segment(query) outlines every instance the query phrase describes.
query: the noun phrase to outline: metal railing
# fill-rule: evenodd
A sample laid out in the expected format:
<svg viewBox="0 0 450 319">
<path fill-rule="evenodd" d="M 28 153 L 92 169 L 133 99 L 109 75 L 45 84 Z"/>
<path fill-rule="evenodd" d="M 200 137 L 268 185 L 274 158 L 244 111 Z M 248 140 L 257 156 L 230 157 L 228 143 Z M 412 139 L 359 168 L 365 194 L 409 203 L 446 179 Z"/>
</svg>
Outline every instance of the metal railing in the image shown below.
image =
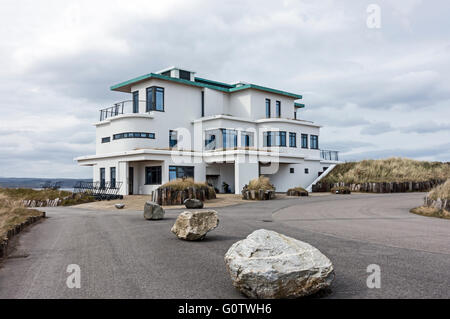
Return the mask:
<svg viewBox="0 0 450 319">
<path fill-rule="evenodd" d="M 106 108 L 100 110 L 100 121 L 107 120 L 105 119 L 109 118 L 123 114 L 137 113 L 141 110 L 145 110 L 146 106 L 146 101 L 140 100 L 139 99 L 138 104 L 136 108 L 132 100 L 127 100 L 120 102 L 116 103 L 111 107 Z"/>
<path fill-rule="evenodd" d="M 339 161 L 339 151 L 325 150 L 320 150 L 320 155 L 321 159 L 333 161 Z"/>
</svg>

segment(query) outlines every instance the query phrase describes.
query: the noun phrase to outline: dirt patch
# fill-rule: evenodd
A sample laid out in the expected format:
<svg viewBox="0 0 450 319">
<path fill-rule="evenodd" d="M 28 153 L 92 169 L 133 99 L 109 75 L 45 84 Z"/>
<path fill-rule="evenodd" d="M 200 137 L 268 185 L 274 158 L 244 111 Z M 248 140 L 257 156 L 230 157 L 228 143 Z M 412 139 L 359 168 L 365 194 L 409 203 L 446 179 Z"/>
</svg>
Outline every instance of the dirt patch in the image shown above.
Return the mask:
<svg viewBox="0 0 450 319">
<path fill-rule="evenodd" d="M 420 207 L 414 208 L 410 210 L 411 213 L 424 216 L 431 217 L 441 218 L 446 219 L 450 219 L 450 212 L 449 212 L 445 210 L 440 210 L 432 207 L 422 206 Z"/>
</svg>

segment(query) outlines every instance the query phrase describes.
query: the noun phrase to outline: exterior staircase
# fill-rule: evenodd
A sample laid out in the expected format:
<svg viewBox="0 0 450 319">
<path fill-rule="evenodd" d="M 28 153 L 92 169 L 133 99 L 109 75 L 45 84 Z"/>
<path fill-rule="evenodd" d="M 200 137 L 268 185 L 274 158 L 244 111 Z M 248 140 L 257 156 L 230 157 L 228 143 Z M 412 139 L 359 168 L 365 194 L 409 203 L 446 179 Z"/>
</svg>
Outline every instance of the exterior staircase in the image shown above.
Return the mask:
<svg viewBox="0 0 450 319">
<path fill-rule="evenodd" d="M 323 178 L 329 174 L 334 168 L 337 164 L 331 164 L 326 170 L 311 183 L 306 189 L 308 192 L 312 192 L 312 187 L 317 183 Z"/>
</svg>

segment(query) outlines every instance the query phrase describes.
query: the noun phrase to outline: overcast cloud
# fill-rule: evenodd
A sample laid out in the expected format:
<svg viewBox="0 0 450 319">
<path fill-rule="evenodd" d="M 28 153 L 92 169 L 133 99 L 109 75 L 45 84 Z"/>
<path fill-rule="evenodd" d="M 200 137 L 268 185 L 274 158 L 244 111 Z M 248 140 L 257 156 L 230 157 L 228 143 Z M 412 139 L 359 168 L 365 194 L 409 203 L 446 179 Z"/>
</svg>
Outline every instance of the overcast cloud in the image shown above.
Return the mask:
<svg viewBox="0 0 450 319">
<path fill-rule="evenodd" d="M 316 1 L 154 1 L 42 1 L 2 0 L 0 7 L 0 109 L 0 176 L 31 177 L 91 177 L 91 169 L 77 166 L 72 158 L 95 153 L 93 122 L 98 118 L 98 109 L 128 98 L 125 94 L 109 91 L 109 85 L 173 65 L 195 70 L 198 76 L 228 82 L 240 80 L 303 94 L 306 108 L 301 111 L 301 117 L 322 124 L 321 147 L 340 150 L 345 160 L 394 156 L 406 156 L 418 159 L 450 161 L 450 2 L 410 0 L 396 1 Z M 381 29 L 369 29 L 366 24 L 367 7 L 372 2 L 381 7 Z"/>
</svg>

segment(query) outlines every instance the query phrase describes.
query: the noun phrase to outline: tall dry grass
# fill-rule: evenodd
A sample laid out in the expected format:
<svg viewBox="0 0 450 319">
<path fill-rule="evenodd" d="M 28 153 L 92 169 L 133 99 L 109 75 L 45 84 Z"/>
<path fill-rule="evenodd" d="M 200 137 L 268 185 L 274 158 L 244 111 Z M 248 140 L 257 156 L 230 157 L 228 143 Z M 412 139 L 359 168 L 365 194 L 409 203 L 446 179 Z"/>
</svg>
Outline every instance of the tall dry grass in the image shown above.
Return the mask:
<svg viewBox="0 0 450 319">
<path fill-rule="evenodd" d="M 325 177 L 322 181 L 328 183 L 335 183 L 339 182 L 350 183 L 385 182 L 427 181 L 433 179 L 445 179 L 450 178 L 450 163 L 420 161 L 403 158 L 390 158 L 378 160 L 365 160 L 358 162 L 351 162 L 337 165 L 330 174 Z"/>
<path fill-rule="evenodd" d="M 270 179 L 269 178 L 262 175 L 261 176 L 257 178 L 250 181 L 248 185 L 248 189 L 251 190 L 256 190 L 256 191 L 261 189 L 266 190 L 275 190 L 275 186 L 270 183 Z"/>
<path fill-rule="evenodd" d="M 172 180 L 162 185 L 160 188 L 170 187 L 172 189 L 177 191 L 181 191 L 191 187 L 199 188 L 200 189 L 204 189 L 208 192 L 211 197 L 214 197 L 216 193 L 215 192 L 214 188 L 210 186 L 205 182 L 195 182 L 193 178 L 186 178 L 184 179 L 180 178 L 178 179 Z"/>
<path fill-rule="evenodd" d="M 436 200 L 439 198 L 442 199 L 450 199 L 450 179 L 446 179 L 448 180 L 443 184 L 437 186 L 430 191 L 429 196 L 431 199 Z"/>
</svg>

